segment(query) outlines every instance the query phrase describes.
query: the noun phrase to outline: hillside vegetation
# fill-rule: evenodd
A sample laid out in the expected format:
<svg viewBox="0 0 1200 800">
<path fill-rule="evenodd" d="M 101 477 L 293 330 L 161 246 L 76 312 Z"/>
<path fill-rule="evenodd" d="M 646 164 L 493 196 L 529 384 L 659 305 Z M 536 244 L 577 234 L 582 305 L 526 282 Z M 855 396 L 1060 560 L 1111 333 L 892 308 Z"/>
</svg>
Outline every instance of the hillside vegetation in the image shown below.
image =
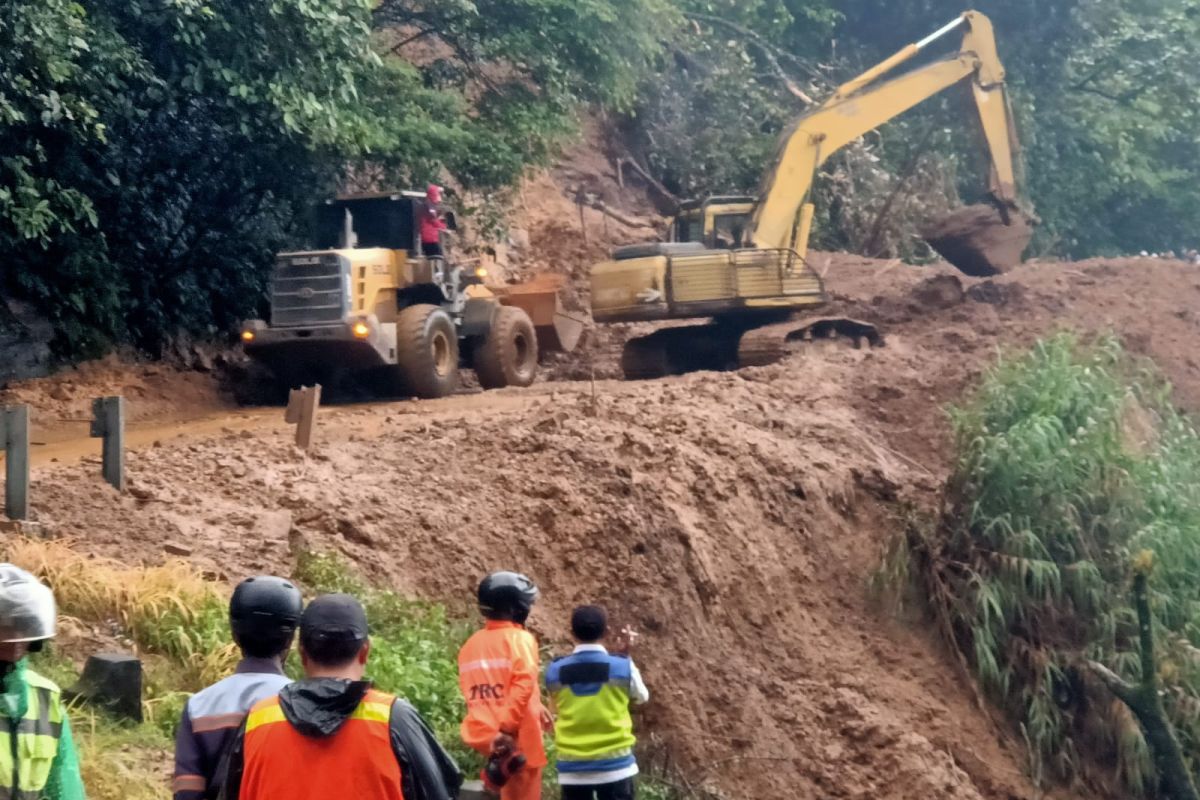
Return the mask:
<svg viewBox="0 0 1200 800">
<path fill-rule="evenodd" d="M 1086 345 L 1064 335 L 1039 343 L 1031 353 L 1006 358 L 989 372 L 978 392 L 953 414 L 957 455 L 942 519 L 930 531 L 915 525 L 908 535 L 905 556 L 945 635 L 969 663 L 983 689 L 1020 725 L 1035 780 L 1049 782 L 1085 775 L 1114 779 L 1132 796 L 1159 796 L 1151 751 L 1136 719 L 1087 668 L 1094 659 L 1135 684 L 1141 667 L 1137 617 L 1129 590 L 1136 555 L 1150 552 L 1156 565 L 1150 584 L 1160 678 L 1167 713 L 1194 768 L 1200 751 L 1200 679 L 1196 656 L 1200 641 L 1200 604 L 1194 579 L 1200 562 L 1200 492 L 1200 438 L 1191 422 L 1170 406 L 1168 387 L 1155 370 L 1127 356 L 1114 338 Z"/>
<path fill-rule="evenodd" d="M 435 0 L 428 2 L 183 0 L 165 5 L 141 0 L 14 0 L 0 21 L 0 291 L 30 300 L 54 323 L 58 355 L 78 359 L 127 342 L 154 353 L 176 333 L 221 334 L 259 309 L 272 251 L 300 242 L 304 210 L 336 190 L 448 181 L 476 192 L 465 210 L 481 212 L 477 224 L 493 226 L 504 194 L 529 166 L 546 163 L 576 128 L 580 113 L 598 113 L 611 123 L 613 157 L 628 157 L 677 195 L 752 190 L 783 124 L 841 81 L 955 16 L 962 7 L 947 0 L 751 0 Z M 1189 223 L 1200 213 L 1200 145 L 1195 138 L 1200 90 L 1190 78 L 1200 44 L 1200 16 L 1192 0 L 1073 0 L 1048 7 L 1025 1 L 979 3 L 995 19 L 1030 165 L 1028 193 L 1044 221 L 1038 246 L 1045 252 L 1077 255 L 1191 247 Z M 912 231 L 932 211 L 979 193 L 981 165 L 965 99 L 952 93 L 848 149 L 821 174 L 819 238 L 826 247 L 847 247 L 874 255 L 928 255 Z"/>
</svg>

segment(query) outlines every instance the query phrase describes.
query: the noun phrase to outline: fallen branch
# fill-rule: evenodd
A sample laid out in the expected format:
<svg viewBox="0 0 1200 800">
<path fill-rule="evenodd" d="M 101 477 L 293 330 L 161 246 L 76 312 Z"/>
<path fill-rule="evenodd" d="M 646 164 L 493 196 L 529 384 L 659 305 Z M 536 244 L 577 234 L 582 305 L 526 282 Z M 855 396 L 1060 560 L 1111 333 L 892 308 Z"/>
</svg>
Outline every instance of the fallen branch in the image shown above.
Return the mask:
<svg viewBox="0 0 1200 800">
<path fill-rule="evenodd" d="M 756 46 L 768 62 L 776 76 L 780 79 L 791 94 L 809 105 L 815 105 L 816 101 L 799 87 L 783 68 L 775 54 L 775 48 L 765 41 L 761 35 L 741 25 L 719 17 L 700 13 L 686 13 L 686 17 L 694 21 L 699 20 L 722 26 L 743 36 Z"/>
<path fill-rule="evenodd" d="M 586 204 L 590 207 L 601 212 L 605 215 L 628 227 L 635 228 L 651 228 L 654 227 L 645 220 L 639 220 L 625 215 L 608 207 L 602 200 L 597 200 Z"/>
<path fill-rule="evenodd" d="M 629 157 L 625 157 L 618 160 L 620 165 L 629 167 L 650 186 L 658 197 L 662 204 L 660 211 L 668 211 L 672 214 L 678 208 L 680 201 L 678 197 L 651 175 L 635 160 Z"/>
</svg>

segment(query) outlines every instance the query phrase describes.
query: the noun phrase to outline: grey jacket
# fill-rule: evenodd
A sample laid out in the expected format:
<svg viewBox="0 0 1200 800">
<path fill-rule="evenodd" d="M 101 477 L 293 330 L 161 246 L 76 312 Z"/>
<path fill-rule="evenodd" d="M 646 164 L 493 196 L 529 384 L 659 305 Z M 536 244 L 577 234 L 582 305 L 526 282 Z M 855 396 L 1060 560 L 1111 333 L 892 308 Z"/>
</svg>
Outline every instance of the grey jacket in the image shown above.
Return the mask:
<svg viewBox="0 0 1200 800">
<path fill-rule="evenodd" d="M 251 707 L 261 700 L 275 695 L 291 681 L 283 673 L 277 661 L 270 659 L 244 658 L 238 665 L 234 674 L 192 696 L 185 706 L 176 736 L 175 764 L 172 789 L 174 800 L 203 800 L 217 797 L 220 788 L 218 768 L 222 753 L 238 731 Z"/>
</svg>

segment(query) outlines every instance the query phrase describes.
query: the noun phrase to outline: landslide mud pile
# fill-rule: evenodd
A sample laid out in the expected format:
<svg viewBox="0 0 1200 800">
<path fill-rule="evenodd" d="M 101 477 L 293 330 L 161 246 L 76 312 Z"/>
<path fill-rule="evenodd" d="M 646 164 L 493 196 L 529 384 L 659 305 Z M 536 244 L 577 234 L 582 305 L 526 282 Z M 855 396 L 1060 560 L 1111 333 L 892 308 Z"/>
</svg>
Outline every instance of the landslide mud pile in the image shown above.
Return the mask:
<svg viewBox="0 0 1200 800">
<path fill-rule="evenodd" d="M 1039 796 L 1022 775 L 1019 745 L 1009 729 L 992 727 L 937 641 L 871 605 L 865 584 L 906 506 L 934 509 L 950 454 L 944 407 L 967 389 L 1001 346 L 1024 344 L 1058 327 L 1119 331 L 1133 351 L 1154 357 L 1175 382 L 1179 405 L 1200 410 L 1199 318 L 1200 274 L 1194 267 L 1149 259 L 1026 265 L 994 281 L 961 280 L 948 271 L 818 254 L 840 307 L 881 326 L 888 346 L 862 351 L 823 342 L 782 365 L 636 384 L 609 381 L 545 384 L 526 390 L 326 411 L 315 453 L 296 453 L 282 420 L 131 453 L 131 493 L 121 498 L 99 484 L 94 463 L 36 471 L 35 501 L 48 532 L 78 536 L 83 549 L 138 561 L 180 554 L 229 580 L 263 569 L 286 569 L 300 547 L 343 551 L 381 582 L 465 609 L 478 574 L 501 565 L 529 570 L 544 588 L 545 602 L 533 619 L 539 634 L 562 643 L 566 613 L 575 602 L 600 601 L 644 634 L 638 656 L 655 696 L 641 728 L 656 752 L 668 752 L 692 785 L 720 789 L 732 797 L 1002 798 Z"/>
<path fill-rule="evenodd" d="M 293 452 L 283 433 L 229 437 L 181 451 L 159 448 L 134 455 L 132 496 L 114 503 L 105 489 L 85 490 L 77 469 L 41 489 L 57 512 L 44 518 L 57 532 L 79 531 L 89 548 L 125 555 L 189 551 L 216 573 L 231 576 L 285 564 L 296 546 L 341 549 L 373 573 L 412 593 L 462 602 L 480 573 L 504 564 L 528 570 L 541 583 L 546 601 L 534 620 L 542 634 L 562 642 L 566 613 L 578 601 L 604 601 L 618 620 L 644 632 L 639 658 L 657 697 L 645 722 L 695 783 L 725 788 L 737 796 L 944 798 L 1005 797 L 1020 784 L 1014 762 L 994 745 L 966 696 L 944 690 L 954 679 L 923 641 L 879 621 L 867 607 L 861 579 L 877 551 L 877 533 L 890 527 L 887 507 L 918 474 L 878 446 L 833 386 L 795 407 L 807 381 L 780 367 L 645 386 L 601 384 L 594 402 L 589 388 L 541 395 L 508 412 L 452 411 L 430 418 L 381 410 L 344 412 L 334 424 L 350 440 L 307 458 Z"/>
</svg>

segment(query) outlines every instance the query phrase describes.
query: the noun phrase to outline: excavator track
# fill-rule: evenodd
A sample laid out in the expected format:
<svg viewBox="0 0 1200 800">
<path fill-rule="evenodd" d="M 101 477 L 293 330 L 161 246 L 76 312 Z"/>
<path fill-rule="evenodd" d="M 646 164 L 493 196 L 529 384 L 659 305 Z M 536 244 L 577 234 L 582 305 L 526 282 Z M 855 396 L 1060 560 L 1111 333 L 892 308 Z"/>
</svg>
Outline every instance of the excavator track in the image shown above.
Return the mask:
<svg viewBox="0 0 1200 800">
<path fill-rule="evenodd" d="M 625 345 L 622 356 L 622 369 L 627 380 L 653 379 L 699 371 L 719 371 L 737 368 L 737 343 L 743 329 L 719 323 L 659 329 L 649 335 L 629 340 Z"/>
<path fill-rule="evenodd" d="M 769 365 L 780 361 L 815 340 L 840 339 L 857 348 L 883 346 L 883 338 L 874 325 L 863 321 L 839 317 L 802 318 L 752 327 L 724 322 L 662 329 L 627 342 L 622 353 L 622 370 L 627 380 L 647 380 L 699 371 L 726 371 L 744 367 Z"/>
<path fill-rule="evenodd" d="M 873 324 L 854 319 L 838 317 L 820 317 L 803 319 L 763 326 L 746 331 L 738 343 L 738 367 L 763 366 L 776 363 L 814 340 L 842 339 L 857 349 L 882 346 L 883 338 Z"/>
</svg>

